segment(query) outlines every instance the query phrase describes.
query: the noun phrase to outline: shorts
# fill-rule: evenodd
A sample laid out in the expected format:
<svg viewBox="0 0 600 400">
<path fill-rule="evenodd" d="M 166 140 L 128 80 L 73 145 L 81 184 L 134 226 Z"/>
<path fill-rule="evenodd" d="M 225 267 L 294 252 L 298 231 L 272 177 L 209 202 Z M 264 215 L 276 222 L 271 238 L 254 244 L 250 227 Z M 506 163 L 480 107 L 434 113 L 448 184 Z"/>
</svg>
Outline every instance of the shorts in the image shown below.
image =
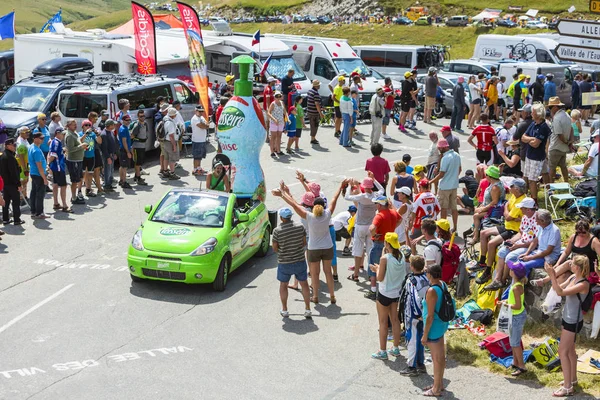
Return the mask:
<svg viewBox="0 0 600 400">
<path fill-rule="evenodd" d="M 296 131 L 295 137 L 298 138 L 300 138 L 302 133 L 302 128 L 297 128 Z"/>
<path fill-rule="evenodd" d="M 475 98 L 472 102 L 473 105 L 481 105 L 482 103 L 482 99 L 480 98 L 476 99 Z"/>
<path fill-rule="evenodd" d="M 498 98 L 498 106 L 501 107 L 506 107 L 506 103 L 505 100 L 500 98 L 499 100 Z"/>
<path fill-rule="evenodd" d="M 344 227 L 343 227 L 339 230 L 335 231 L 336 239 L 336 241 L 340 241 L 343 237 L 343 239 L 348 239 L 351 237 L 346 228 Z"/>
<path fill-rule="evenodd" d="M 564 153 L 560 151 L 550 151 L 548 155 L 548 161 L 549 165 L 553 168 L 559 167 L 563 168 L 567 168 L 566 159 L 566 154 L 568 153 Z"/>
<path fill-rule="evenodd" d="M 392 109 L 388 109 L 384 108 L 384 115 L 382 121 L 382 125 L 388 126 L 390 122 L 391 114 Z"/>
<path fill-rule="evenodd" d="M 384 241 L 373 241 L 373 245 L 369 254 L 369 264 L 379 264 L 383 253 L 384 245 Z M 369 268 L 368 267 L 367 272 L 369 277 L 376 277 L 376 273 Z"/>
<path fill-rule="evenodd" d="M 83 161 L 71 161 L 67 160 L 66 163 L 71 183 L 72 184 L 78 183 L 81 181 L 83 174 Z"/>
<path fill-rule="evenodd" d="M 498 233 L 505 241 L 513 237 L 517 232 L 512 230 L 507 230 L 504 225 L 500 225 L 498 226 L 497 227 Z"/>
<path fill-rule="evenodd" d="M 570 167 L 568 167 L 576 171 L 581 174 L 583 171 L 584 164 L 580 164 L 578 165 L 574 165 Z M 588 177 L 596 177 L 596 171 L 592 171 L 592 169 L 588 169 L 585 176 Z"/>
<path fill-rule="evenodd" d="M 83 170 L 89 172 L 93 172 L 95 163 L 95 158 L 93 157 L 89 157 L 91 158 L 85 158 L 84 157 L 82 167 L 83 165 Z"/>
<path fill-rule="evenodd" d="M 579 333 L 581 330 L 583 326 L 583 320 L 578 322 L 579 323 L 575 324 L 567 323 L 566 321 L 562 320 L 562 327 L 567 331 L 575 333 Z"/>
<path fill-rule="evenodd" d="M 457 210 L 457 189 L 451 189 L 449 190 L 439 190 L 438 195 L 439 200 L 441 209 Z"/>
<path fill-rule="evenodd" d="M 411 101 L 409 100 L 401 100 L 401 111 L 404 112 L 409 112 L 411 107 Z"/>
<path fill-rule="evenodd" d="M 52 171 L 52 179 L 53 183 L 59 187 L 63 187 L 67 186 L 66 175 L 65 171 Z"/>
<path fill-rule="evenodd" d="M 385 307 L 387 307 L 395 303 L 399 302 L 399 297 L 395 298 L 390 298 L 385 296 L 380 293 L 377 293 L 376 298 L 376 299 L 379 303 Z"/>
<path fill-rule="evenodd" d="M 308 262 L 311 263 L 333 260 L 334 254 L 333 247 L 327 249 L 321 249 L 307 250 L 307 254 Z"/>
<path fill-rule="evenodd" d="M 427 338 L 427 342 L 436 343 L 440 342 L 444 337 L 445 336 L 441 336 L 441 337 L 435 339 Z"/>
<path fill-rule="evenodd" d="M 202 160 L 202 159 L 206 158 L 207 148 L 207 143 L 205 142 L 192 142 L 192 151 L 193 159 L 196 160 Z"/>
<path fill-rule="evenodd" d="M 533 181 L 537 181 L 539 177 L 542 173 L 544 165 L 544 160 L 532 160 L 526 157 L 525 162 L 525 166 L 523 172 L 523 176 Z"/>
<path fill-rule="evenodd" d="M 354 242 L 352 254 L 355 257 L 363 257 L 365 252 L 370 253 L 371 248 L 372 244 L 371 234 L 369 230 L 370 225 L 355 225 L 354 232 L 353 231 L 354 238 Z"/>
<path fill-rule="evenodd" d="M 521 339 L 523 331 L 524 326 L 527 318 L 527 313 L 524 309 L 520 314 L 512 314 L 512 324 L 509 333 L 509 341 L 511 347 L 521 347 Z"/>
<path fill-rule="evenodd" d="M 103 166 L 103 162 L 101 154 L 99 151 L 95 151 L 94 164 L 94 168 L 99 168 Z"/>
<path fill-rule="evenodd" d="M 306 261 L 302 261 L 293 263 L 278 264 L 277 273 L 277 277 L 278 281 L 283 282 L 289 282 L 293 274 L 298 281 L 306 281 L 308 277 L 307 272 L 307 266 Z"/>
<path fill-rule="evenodd" d="M 434 109 L 435 107 L 435 101 L 436 101 L 435 97 L 431 97 L 427 96 L 425 98 L 425 108 L 430 109 Z"/>
<path fill-rule="evenodd" d="M 472 198 L 465 194 L 462 195 L 461 200 L 463 204 L 466 208 L 474 208 L 474 202 Z"/>
<path fill-rule="evenodd" d="M 271 121 L 270 124 L 269 128 L 270 132 L 283 132 L 285 128 L 285 124 L 284 123 L 278 124 L 274 122 Z"/>
<path fill-rule="evenodd" d="M 352 124 L 351 122 L 350 127 L 355 128 L 357 126 L 357 122 L 358 118 L 357 114 L 353 114 L 352 119 L 353 117 Z"/>
<path fill-rule="evenodd" d="M 476 153 L 476 157 L 479 162 L 485 164 L 487 164 L 491 159 L 492 152 L 489 150 L 485 150 L 477 149 Z"/>
<path fill-rule="evenodd" d="M 416 102 L 413 100 L 411 100 L 410 103 L 410 109 L 416 109 Z"/>
<path fill-rule="evenodd" d="M 519 112 L 520 107 L 521 109 L 521 104 L 520 99 L 518 100 L 514 100 L 513 105 L 514 110 L 517 112 Z"/>
<path fill-rule="evenodd" d="M 170 142 L 166 142 L 165 145 L 165 161 L 169 163 L 174 163 L 179 161 L 180 157 L 179 148 L 178 149 L 177 145 L 175 150 L 174 151 Z"/>
<path fill-rule="evenodd" d="M 119 155 L 119 159 L 120 167 L 123 168 L 128 168 L 131 166 L 131 162 L 127 155 L 127 153 L 124 149 L 120 149 Z"/>
<path fill-rule="evenodd" d="M 290 138 L 295 138 L 296 136 L 296 131 L 288 131 L 287 133 L 287 137 Z"/>
<path fill-rule="evenodd" d="M 165 150 L 165 141 L 163 140 L 161 140 L 159 141 L 160 145 L 160 153 L 163 157 L 166 153 Z"/>
<path fill-rule="evenodd" d="M 144 163 L 145 159 L 145 149 L 141 148 L 133 148 L 133 159 L 135 163 L 136 166 L 140 166 Z"/>
<path fill-rule="evenodd" d="M 342 118 L 342 115 L 341 110 L 339 106 L 338 104 L 338 106 L 334 106 L 335 119 L 336 118 Z"/>
</svg>

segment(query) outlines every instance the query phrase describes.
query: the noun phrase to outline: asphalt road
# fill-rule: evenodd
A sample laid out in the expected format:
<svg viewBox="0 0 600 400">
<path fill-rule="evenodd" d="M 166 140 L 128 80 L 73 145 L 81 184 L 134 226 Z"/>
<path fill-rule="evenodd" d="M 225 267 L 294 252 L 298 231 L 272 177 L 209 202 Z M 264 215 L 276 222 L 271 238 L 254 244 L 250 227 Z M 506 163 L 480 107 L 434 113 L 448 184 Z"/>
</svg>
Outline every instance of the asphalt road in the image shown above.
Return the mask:
<svg viewBox="0 0 600 400">
<path fill-rule="evenodd" d="M 378 349 L 376 305 L 362 296 L 366 287 L 345 280 L 352 258 L 339 259 L 341 282 L 336 285 L 338 304 L 330 305 L 325 294 L 320 296 L 326 303 L 315 306 L 313 320 L 304 320 L 300 293 L 290 291 L 290 319 L 281 319 L 275 256 L 272 252 L 264 259 L 252 259 L 230 277 L 225 293 L 214 293 L 210 287 L 156 282 L 132 284 L 127 270 L 126 254 L 130 239 L 145 216 L 143 206 L 157 201 L 172 186 L 197 187 L 197 179 L 187 173 L 179 182 L 160 181 L 155 159 L 147 178 L 151 186 L 89 200 L 87 205 L 77 207 L 73 215 L 55 214 L 50 220 L 34 222 L 25 214 L 26 224 L 20 227 L 8 226 L 0 246 L 0 399 L 193 399 L 269 398 L 306 399 L 420 397 L 421 389 L 433 380 L 428 376 L 409 379 L 396 373 L 405 366 L 405 356 L 385 362 L 370 359 L 370 354 Z M 330 127 L 319 132 L 320 147 L 310 148 L 307 137 L 302 138 L 303 153 L 274 162 L 265 146 L 262 152 L 262 165 L 267 177 L 267 188 L 275 188 L 281 178 L 290 184 L 293 194 L 299 197 L 301 186 L 294 181 L 296 168 L 304 172 L 308 179 L 319 181 L 328 195 L 344 176 L 364 177 L 364 162 L 370 155 L 367 136 L 358 136 L 356 148 L 349 150 L 339 147 Z M 449 361 L 446 398 L 478 398 L 482 387 L 502 388 L 503 397 L 519 399 L 547 398 L 551 391 L 526 382 L 508 383 L 506 378 L 469 367 L 459 366 Z M 385 157 L 391 162 L 400 160 L 403 153 L 411 153 L 415 164 L 426 161 L 429 129 L 404 135 L 393 129 L 393 140 L 385 141 Z M 468 149 L 463 135 L 463 169 L 475 167 L 474 151 Z M 272 196 L 266 201 L 270 209 L 280 208 L 281 202 Z M 182 159 L 184 167 L 190 171 L 192 159 Z M 342 200 L 337 207 L 339 212 L 349 205 Z M 466 217 L 461 217 L 461 227 L 471 224 Z M 51 211 L 52 201 L 46 197 L 46 211 Z M 365 124 L 358 128 L 366 134 L 371 128 Z"/>
</svg>

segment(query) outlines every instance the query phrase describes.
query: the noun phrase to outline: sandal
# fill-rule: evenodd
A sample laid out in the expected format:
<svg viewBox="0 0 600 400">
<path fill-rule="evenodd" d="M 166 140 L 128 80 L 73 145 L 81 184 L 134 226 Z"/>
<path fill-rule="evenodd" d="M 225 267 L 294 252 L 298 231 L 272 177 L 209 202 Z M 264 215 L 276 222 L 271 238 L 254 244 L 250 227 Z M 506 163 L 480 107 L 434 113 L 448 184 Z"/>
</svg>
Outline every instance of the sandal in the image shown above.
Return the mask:
<svg viewBox="0 0 600 400">
<path fill-rule="evenodd" d="M 578 381 L 576 380 L 572 382 L 572 386 L 574 386 L 578 385 Z M 559 384 L 561 387 L 564 386 L 564 380 L 559 383 Z"/>
<path fill-rule="evenodd" d="M 62 208 L 60 205 L 61 204 L 54 204 L 53 209 L 54 210 L 58 210 Z"/>
<path fill-rule="evenodd" d="M 573 387 L 569 388 L 568 389 L 563 386 L 561 386 L 558 390 L 554 391 L 552 395 L 554 397 L 566 397 L 573 396 L 574 392 Z"/>
<path fill-rule="evenodd" d="M 359 282 L 359 278 L 353 274 L 347 277 L 347 279 L 355 282 Z"/>
<path fill-rule="evenodd" d="M 436 394 L 436 393 L 433 392 L 433 388 L 432 388 L 422 392 L 423 396 L 430 397 L 438 397 L 442 395 L 441 393 Z"/>
<path fill-rule="evenodd" d="M 515 371 L 511 373 L 511 376 L 516 377 L 522 374 L 527 372 L 527 370 L 523 368 L 518 367 L 514 365 L 513 366 L 514 369 L 515 367 Z"/>
<path fill-rule="evenodd" d="M 72 213 L 74 212 L 71 207 L 61 207 L 61 210 L 66 213 Z"/>
</svg>

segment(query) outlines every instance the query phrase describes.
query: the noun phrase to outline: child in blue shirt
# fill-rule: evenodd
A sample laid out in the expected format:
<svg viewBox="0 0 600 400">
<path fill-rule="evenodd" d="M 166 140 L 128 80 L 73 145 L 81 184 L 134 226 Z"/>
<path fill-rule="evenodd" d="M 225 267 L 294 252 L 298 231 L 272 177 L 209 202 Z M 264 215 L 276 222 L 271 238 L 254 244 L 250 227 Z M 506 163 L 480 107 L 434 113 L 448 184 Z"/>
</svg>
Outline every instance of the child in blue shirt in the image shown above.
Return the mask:
<svg viewBox="0 0 600 400">
<path fill-rule="evenodd" d="M 350 126 L 350 132 L 349 139 L 350 145 L 354 145 L 353 138 L 353 136 L 356 131 L 356 126 L 359 112 L 358 91 L 354 90 L 351 90 L 351 98 L 353 106 L 353 121 Z"/>
<path fill-rule="evenodd" d="M 295 136 L 297 127 L 296 120 L 297 110 L 295 106 L 289 108 L 288 120 L 286 128 L 288 139 L 287 147 L 286 150 L 288 154 L 294 154 L 294 152 L 291 148 L 292 144 L 295 144 L 296 147 L 298 147 L 298 142 L 299 138 Z"/>
</svg>

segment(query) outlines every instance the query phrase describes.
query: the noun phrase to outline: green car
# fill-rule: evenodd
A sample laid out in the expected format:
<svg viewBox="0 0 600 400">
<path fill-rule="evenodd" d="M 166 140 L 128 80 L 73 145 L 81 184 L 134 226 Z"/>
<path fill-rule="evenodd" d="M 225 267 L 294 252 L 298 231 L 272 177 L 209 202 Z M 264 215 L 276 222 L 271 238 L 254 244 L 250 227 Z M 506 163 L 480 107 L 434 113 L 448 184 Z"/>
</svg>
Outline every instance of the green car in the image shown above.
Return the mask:
<svg viewBox="0 0 600 400">
<path fill-rule="evenodd" d="M 418 18 L 414 23 L 414 25 L 430 25 L 429 20 L 430 19 L 426 16 L 425 16 Z"/>
<path fill-rule="evenodd" d="M 271 227 L 266 206 L 258 200 L 246 199 L 238 199 L 235 194 L 208 190 L 175 189 L 168 192 L 155 207 L 149 205 L 144 208 L 149 215 L 135 234 L 129 247 L 127 259 L 132 281 L 139 282 L 147 279 L 191 283 L 212 283 L 215 290 L 223 292 L 227 283 L 228 275 L 253 256 L 265 256 L 269 250 Z"/>
</svg>

